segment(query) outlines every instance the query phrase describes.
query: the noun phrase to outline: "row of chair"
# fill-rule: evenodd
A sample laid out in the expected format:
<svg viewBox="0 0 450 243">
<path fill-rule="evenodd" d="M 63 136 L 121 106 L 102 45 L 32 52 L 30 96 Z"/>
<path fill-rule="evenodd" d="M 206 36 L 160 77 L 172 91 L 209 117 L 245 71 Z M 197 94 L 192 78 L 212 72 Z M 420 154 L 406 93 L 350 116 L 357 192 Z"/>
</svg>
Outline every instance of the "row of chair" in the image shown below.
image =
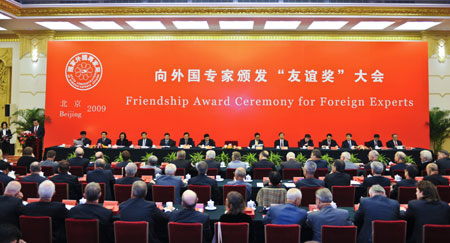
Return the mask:
<svg viewBox="0 0 450 243">
<path fill-rule="evenodd" d="M 24 240 L 29 243 L 52 243 L 52 231 L 51 218 L 43 216 L 20 216 L 20 223 Z M 97 219 L 66 219 L 66 231 L 67 243 L 85 243 L 83 242 L 95 243 L 99 242 L 99 225 Z M 372 243 L 401 243 L 406 241 L 406 221 L 402 220 L 388 221 L 376 220 L 372 222 Z M 148 223 L 143 221 L 139 222 L 114 221 L 114 237 L 116 243 L 148 243 L 149 236 Z M 215 242 L 230 243 L 248 243 L 249 239 L 249 225 L 246 223 L 214 223 Z M 180 223 L 170 222 L 168 225 L 170 243 L 203 243 L 202 224 L 198 223 Z M 269 224 L 265 226 L 265 243 L 291 243 L 300 242 L 300 235 L 301 227 L 298 225 L 279 225 Z M 351 243 L 356 243 L 357 235 L 357 226 L 330 226 L 326 225 L 322 227 L 322 243 L 338 243 L 342 242 Z M 432 225 L 426 224 L 423 229 L 424 243 L 445 242 L 450 242 L 450 225 Z"/>
</svg>

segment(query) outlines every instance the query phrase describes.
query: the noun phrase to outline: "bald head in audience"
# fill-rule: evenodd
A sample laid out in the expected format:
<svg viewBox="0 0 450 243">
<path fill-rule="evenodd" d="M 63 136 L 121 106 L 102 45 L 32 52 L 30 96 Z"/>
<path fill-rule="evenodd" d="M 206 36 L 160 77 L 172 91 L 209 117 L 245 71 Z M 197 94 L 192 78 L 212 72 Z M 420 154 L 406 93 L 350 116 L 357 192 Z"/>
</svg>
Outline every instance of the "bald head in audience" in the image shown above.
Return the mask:
<svg viewBox="0 0 450 243">
<path fill-rule="evenodd" d="M 186 190 L 182 195 L 182 204 L 184 208 L 190 209 L 195 208 L 196 204 L 198 200 L 197 195 L 194 191 L 190 190 Z"/>
<path fill-rule="evenodd" d="M 432 175 L 439 174 L 439 170 L 437 165 L 435 163 L 431 163 L 427 165 L 426 170 L 428 176 Z"/>
</svg>

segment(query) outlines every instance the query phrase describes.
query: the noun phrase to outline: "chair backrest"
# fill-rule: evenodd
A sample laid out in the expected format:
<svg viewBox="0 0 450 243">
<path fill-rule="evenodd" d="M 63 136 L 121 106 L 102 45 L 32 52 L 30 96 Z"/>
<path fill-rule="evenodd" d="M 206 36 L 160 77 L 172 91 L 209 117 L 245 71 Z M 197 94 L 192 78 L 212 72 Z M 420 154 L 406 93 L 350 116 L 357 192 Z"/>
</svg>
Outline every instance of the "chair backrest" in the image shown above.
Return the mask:
<svg viewBox="0 0 450 243">
<path fill-rule="evenodd" d="M 17 166 L 13 165 L 12 168 L 13 171 L 15 171 L 15 174 L 24 175 L 28 174 L 27 173 L 27 168 L 24 166 Z"/>
<path fill-rule="evenodd" d="M 78 177 L 83 177 L 83 167 L 81 166 L 70 166 L 69 168 L 69 172 L 72 173 L 70 174 Z"/>
<path fill-rule="evenodd" d="M 202 233 L 203 229 L 202 230 L 203 225 L 200 223 L 183 223 L 171 222 L 168 224 L 169 232 L 169 243 L 202 243 L 203 237 Z"/>
<path fill-rule="evenodd" d="M 86 173 L 89 171 L 95 170 L 95 168 L 93 167 L 87 167 L 87 172 Z"/>
<path fill-rule="evenodd" d="M 317 168 L 314 174 L 314 177 L 317 178 L 324 176 L 326 176 L 329 172 L 328 168 Z"/>
<path fill-rule="evenodd" d="M 185 169 L 183 168 L 177 168 L 175 174 L 175 176 L 185 176 Z"/>
<path fill-rule="evenodd" d="M 437 188 L 439 195 L 442 201 L 444 201 L 448 203 L 450 203 L 450 186 L 442 185 L 438 185 Z"/>
<path fill-rule="evenodd" d="M 301 206 L 304 207 L 309 207 L 310 204 L 315 204 L 316 197 L 315 196 L 315 192 L 321 187 L 302 187 L 300 188 L 302 195 Z"/>
<path fill-rule="evenodd" d="M 270 168 L 255 168 L 253 172 L 253 175 L 254 179 L 263 179 L 263 177 L 268 177 L 270 173 L 273 170 Z"/>
<path fill-rule="evenodd" d="M 132 185 L 128 185 L 116 184 L 114 186 L 114 190 L 115 200 L 119 202 L 120 203 L 125 201 L 131 198 L 131 193 Z"/>
<path fill-rule="evenodd" d="M 207 173 L 208 176 L 214 176 L 218 175 L 218 169 L 216 168 L 208 168 Z"/>
<path fill-rule="evenodd" d="M 114 167 L 113 170 L 113 174 L 116 175 L 123 175 L 124 168 L 122 167 Z"/>
<path fill-rule="evenodd" d="M 385 221 L 383 220 L 373 220 L 372 223 L 372 243 L 404 243 L 406 240 L 406 221 L 402 220 Z"/>
<path fill-rule="evenodd" d="M 246 186 L 244 185 L 224 185 L 223 188 L 223 205 L 225 205 L 226 199 L 227 196 L 229 192 L 233 191 L 240 192 L 244 199 L 245 202 L 247 198 L 246 193 Z"/>
<path fill-rule="evenodd" d="M 339 207 L 352 207 L 354 206 L 355 192 L 355 187 L 353 186 L 333 186 L 332 189 L 333 200 L 337 205 Z"/>
<path fill-rule="evenodd" d="M 105 198 L 106 193 L 105 184 L 106 183 L 99 183 L 99 184 L 101 188 L 101 192 L 102 192 L 100 197 L 99 200 L 100 203 L 103 203 Z M 82 191 L 84 194 L 85 187 L 86 187 L 88 183 L 84 182 L 82 182 Z"/>
<path fill-rule="evenodd" d="M 55 183 L 55 193 L 53 197 L 52 196 L 52 201 L 61 202 L 65 199 L 69 199 L 69 188 L 67 183 Z"/>
<path fill-rule="evenodd" d="M 450 225 L 441 225 L 425 224 L 423 227 L 423 243 L 429 243 L 446 242 L 450 242 Z"/>
<path fill-rule="evenodd" d="M 400 204 L 407 204 L 410 200 L 414 200 L 417 199 L 416 192 L 416 188 L 414 187 L 399 187 L 398 190 L 398 200 Z"/>
<path fill-rule="evenodd" d="M 450 169 L 446 169 L 445 172 L 446 175 L 450 175 Z"/>
<path fill-rule="evenodd" d="M 301 177 L 302 173 L 302 169 L 300 168 L 287 168 L 282 170 L 282 179 L 285 180 L 293 180 L 294 177 Z"/>
<path fill-rule="evenodd" d="M 344 172 L 348 174 L 353 177 L 353 176 L 357 176 L 358 172 L 358 170 L 356 169 L 345 169 L 345 170 Z"/>
<path fill-rule="evenodd" d="M 355 226 L 336 226 L 324 225 L 323 224 L 321 233 L 322 237 L 322 243 L 343 243 L 341 242 L 350 243 L 356 243 L 357 227 Z"/>
<path fill-rule="evenodd" d="M 22 239 L 27 242 L 32 243 L 52 243 L 52 224 L 50 216 L 29 216 L 21 215 L 20 218 L 20 224 L 22 235 Z"/>
<path fill-rule="evenodd" d="M 137 170 L 136 177 L 142 177 L 142 175 L 148 175 L 155 176 L 155 169 L 153 168 L 140 168 Z"/>
<path fill-rule="evenodd" d="M 44 174 L 45 177 L 51 176 L 55 173 L 54 172 L 53 166 L 41 166 L 41 169 Z"/>
<path fill-rule="evenodd" d="M 258 192 L 256 199 L 257 202 L 259 206 L 262 206 L 269 207 L 273 204 L 284 204 L 286 201 L 286 196 L 287 192 L 285 188 L 261 188 Z"/>
<path fill-rule="evenodd" d="M 237 168 L 227 168 L 226 171 L 226 179 L 233 179 L 234 177 L 234 173 L 236 169 Z"/>
<path fill-rule="evenodd" d="M 215 233 L 215 243 L 219 242 L 219 238 L 221 238 L 220 242 L 225 243 L 248 243 L 249 241 L 249 227 L 248 223 L 228 223 L 216 222 L 214 227 Z"/>
<path fill-rule="evenodd" d="M 148 222 L 144 221 L 133 222 L 121 221 L 114 221 L 114 233 L 115 243 L 127 243 L 131 242 L 136 243 L 148 243 L 149 235 Z"/>
<path fill-rule="evenodd" d="M 390 186 L 387 186 L 383 187 L 385 190 L 385 195 L 389 196 L 390 194 L 391 187 Z"/>
<path fill-rule="evenodd" d="M 301 229 L 300 225 L 284 225 L 268 224 L 266 225 L 265 226 L 265 243 L 299 243 L 300 241 L 300 235 Z"/>
<path fill-rule="evenodd" d="M 153 201 L 157 202 L 161 202 L 165 203 L 169 201 L 171 202 L 175 202 L 175 186 L 169 186 L 157 185 L 153 185 L 152 188 L 152 195 Z"/>
<path fill-rule="evenodd" d="M 393 175 L 400 175 L 404 180 L 405 178 L 405 171 L 403 170 L 395 170 L 391 173 L 393 173 Z"/>
<path fill-rule="evenodd" d="M 65 222 L 67 243 L 99 243 L 99 225 L 97 219 L 77 219 L 67 218 Z"/>
<path fill-rule="evenodd" d="M 21 198 L 25 201 L 29 198 L 38 198 L 38 183 L 36 182 L 20 182 L 21 186 L 22 186 L 21 191 L 23 195 L 23 198 Z"/>
<path fill-rule="evenodd" d="M 371 169 L 366 169 L 363 171 L 365 171 L 364 175 L 367 176 L 372 174 L 372 173 Z"/>
<path fill-rule="evenodd" d="M 207 204 L 207 203 L 211 198 L 211 186 L 207 185 L 188 185 L 188 188 L 193 191 L 196 192 L 198 199 L 198 203 L 200 203 Z"/>
</svg>

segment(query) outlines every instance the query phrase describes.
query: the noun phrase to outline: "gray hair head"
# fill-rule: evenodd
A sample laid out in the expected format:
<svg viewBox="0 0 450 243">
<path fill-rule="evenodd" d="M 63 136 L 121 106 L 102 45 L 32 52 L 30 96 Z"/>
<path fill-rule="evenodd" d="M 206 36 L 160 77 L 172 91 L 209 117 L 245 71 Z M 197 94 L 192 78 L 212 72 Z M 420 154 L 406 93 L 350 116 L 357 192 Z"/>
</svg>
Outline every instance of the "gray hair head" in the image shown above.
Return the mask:
<svg viewBox="0 0 450 243">
<path fill-rule="evenodd" d="M 98 200 L 100 196 L 101 190 L 99 183 L 93 182 L 92 182 L 88 184 L 87 183 L 84 194 L 85 192 L 86 199 L 87 201 L 92 202 Z"/>
<path fill-rule="evenodd" d="M 134 176 L 136 174 L 137 170 L 137 165 L 134 163 L 128 163 L 125 168 L 125 172 L 127 176 Z"/>
<path fill-rule="evenodd" d="M 77 149 L 76 147 L 75 154 L 77 157 L 80 157 L 84 155 L 84 151 L 83 148 L 79 147 Z"/>
<path fill-rule="evenodd" d="M 45 199 L 50 199 L 53 197 L 55 190 L 55 185 L 52 181 L 48 180 L 46 180 L 40 184 L 39 187 L 38 191 L 40 198 Z"/>
<path fill-rule="evenodd" d="M 10 181 L 7 185 L 4 192 L 5 195 L 15 195 L 20 192 L 21 188 L 21 184 L 19 182 L 15 181 Z"/>
<path fill-rule="evenodd" d="M 320 188 L 322 189 L 318 189 L 315 194 L 316 198 L 318 198 L 320 202 L 323 202 L 328 203 L 333 201 L 333 197 L 331 191 L 327 188 Z"/>
<path fill-rule="evenodd" d="M 244 178 L 246 176 L 246 172 L 245 168 L 241 167 L 240 167 L 236 169 L 234 174 L 235 174 L 236 177 L 240 177 Z"/>
<path fill-rule="evenodd" d="M 420 152 L 420 156 L 424 158 L 425 159 L 427 160 L 425 161 L 431 161 L 432 159 L 432 153 L 428 150 L 423 150 Z"/>
<path fill-rule="evenodd" d="M 345 161 L 349 161 L 351 157 L 351 154 L 348 152 L 342 152 L 341 155 L 341 159 L 343 159 Z"/>
<path fill-rule="evenodd" d="M 374 150 L 371 150 L 369 153 L 369 157 L 370 155 L 373 159 L 374 160 L 378 160 L 379 155 L 378 151 Z"/>
<path fill-rule="evenodd" d="M 186 152 L 183 150 L 178 150 L 176 156 L 177 154 L 177 159 L 185 159 L 186 157 Z"/>
<path fill-rule="evenodd" d="M 369 190 L 369 194 L 380 194 L 385 195 L 385 189 L 381 186 L 378 184 L 376 184 L 372 186 Z"/>
<path fill-rule="evenodd" d="M 381 162 L 376 161 L 372 161 L 370 166 L 374 173 L 377 174 L 382 174 L 383 170 L 383 166 Z"/>
<path fill-rule="evenodd" d="M 199 174 L 206 174 L 208 169 L 208 164 L 204 161 L 202 161 L 196 164 L 197 171 L 198 169 Z"/>
<path fill-rule="evenodd" d="M 175 175 L 175 173 L 177 169 L 176 165 L 174 164 L 167 164 L 165 168 L 165 174 L 168 175 Z"/>
<path fill-rule="evenodd" d="M 30 164 L 30 172 L 40 172 L 41 170 L 40 163 L 38 162 L 34 162 Z"/>
<path fill-rule="evenodd" d="M 155 156 L 153 155 L 149 157 L 148 162 L 150 165 L 155 166 L 158 160 L 159 159 Z"/>
<path fill-rule="evenodd" d="M 307 173 L 311 175 L 314 174 L 317 168 L 317 166 L 315 162 L 313 161 L 307 161 L 304 166 L 305 169 Z"/>
<path fill-rule="evenodd" d="M 240 152 L 236 151 L 235 150 L 232 154 L 232 159 L 233 161 L 237 160 L 241 160 L 241 156 Z"/>
<path fill-rule="evenodd" d="M 403 152 L 400 151 L 395 153 L 395 158 L 396 156 L 399 160 L 404 161 L 405 161 L 406 157 L 406 154 Z"/>
<path fill-rule="evenodd" d="M 206 159 L 215 159 L 216 157 L 216 152 L 213 150 L 208 150 L 206 153 Z"/>
<path fill-rule="evenodd" d="M 302 194 L 300 190 L 296 188 L 292 188 L 288 190 L 286 197 L 287 201 L 293 202 L 297 199 L 301 200 L 302 198 Z"/>
<path fill-rule="evenodd" d="M 144 198 L 146 196 L 147 192 L 147 184 L 144 182 L 140 180 L 136 181 L 132 184 L 132 191 L 133 195 L 137 198 Z"/>
<path fill-rule="evenodd" d="M 105 168 L 105 161 L 102 159 L 98 159 L 95 161 L 95 165 L 96 167 Z"/>
<path fill-rule="evenodd" d="M 286 156 L 287 161 L 288 160 L 295 159 L 296 157 L 295 158 L 295 153 L 291 152 L 288 152 Z"/>
</svg>

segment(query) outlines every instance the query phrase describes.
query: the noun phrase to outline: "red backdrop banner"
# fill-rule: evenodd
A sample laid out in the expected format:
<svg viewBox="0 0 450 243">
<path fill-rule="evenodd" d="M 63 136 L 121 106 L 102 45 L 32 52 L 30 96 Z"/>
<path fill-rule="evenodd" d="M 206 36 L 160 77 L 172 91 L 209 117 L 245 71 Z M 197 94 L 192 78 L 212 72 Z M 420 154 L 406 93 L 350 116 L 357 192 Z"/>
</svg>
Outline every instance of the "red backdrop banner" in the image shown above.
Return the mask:
<svg viewBox="0 0 450 243">
<path fill-rule="evenodd" d="M 123 130 L 136 145 L 142 131 L 147 131 L 154 144 L 158 144 L 164 133 L 169 132 L 174 140 L 178 141 L 187 130 L 198 144 L 205 133 L 209 133 L 219 146 L 223 146 L 225 140 L 237 140 L 241 146 L 247 146 L 255 132 L 260 132 L 266 147 L 272 147 L 280 132 L 284 132 L 291 146 L 295 146 L 305 133 L 310 133 L 315 143 L 324 139 L 327 133 L 331 133 L 339 145 L 348 131 L 359 144 L 371 140 L 374 133 L 379 133 L 383 142 L 391 139 L 391 134 L 396 133 L 406 146 L 419 147 L 429 147 L 428 102 L 428 67 L 426 42 L 361 42 L 327 41 L 112 41 L 105 42 L 72 41 L 50 41 L 48 47 L 48 63 L 46 101 L 46 114 L 52 120 L 46 123 L 45 146 L 71 144 L 73 138 L 78 138 L 81 130 L 87 131 L 87 137 L 96 141 L 104 129 L 114 143 Z"/>
</svg>

